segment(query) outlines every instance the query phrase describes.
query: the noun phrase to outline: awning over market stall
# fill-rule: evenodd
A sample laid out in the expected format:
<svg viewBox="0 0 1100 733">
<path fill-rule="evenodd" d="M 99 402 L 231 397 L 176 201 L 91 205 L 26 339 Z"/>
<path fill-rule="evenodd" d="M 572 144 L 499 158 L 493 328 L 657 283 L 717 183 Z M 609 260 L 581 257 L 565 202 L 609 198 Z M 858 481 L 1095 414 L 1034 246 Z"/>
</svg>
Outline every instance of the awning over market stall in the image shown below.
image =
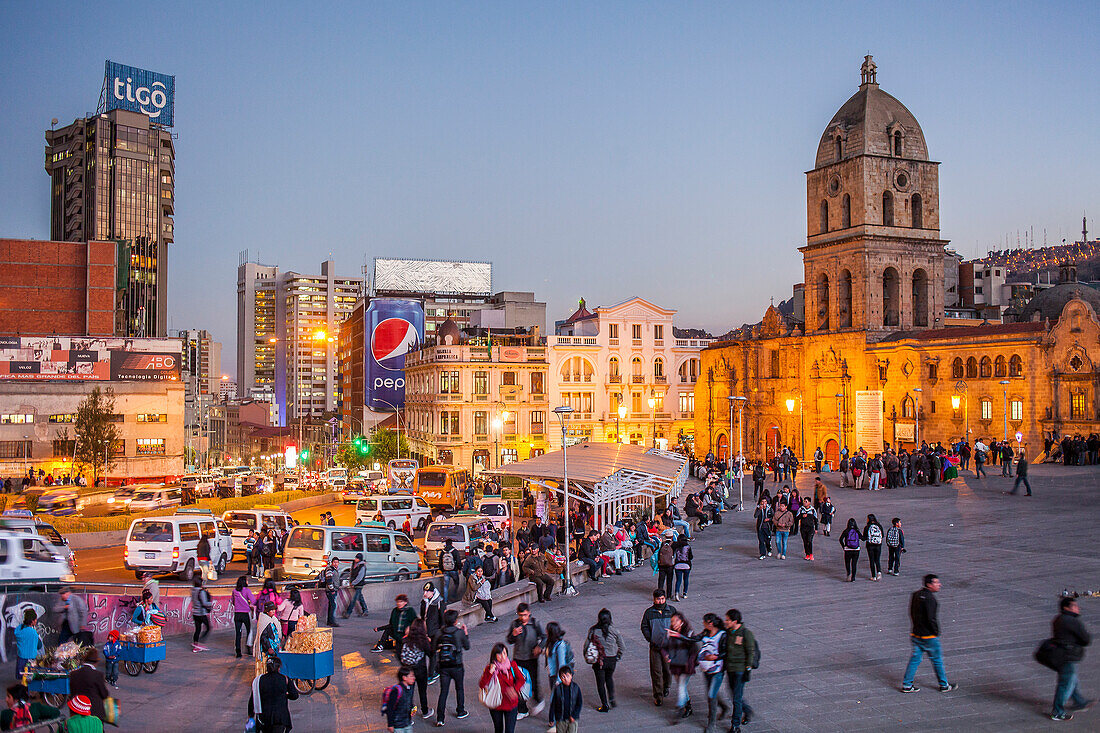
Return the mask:
<svg viewBox="0 0 1100 733">
<path fill-rule="evenodd" d="M 639 508 L 647 508 L 654 512 L 657 497 L 677 498 L 682 491 L 688 475 L 688 461 L 684 455 L 633 445 L 583 442 L 566 448 L 570 495 L 593 505 L 596 526 L 615 521 Z M 513 476 L 542 484 L 555 493 L 563 493 L 563 451 L 559 450 L 533 458 L 509 464 L 486 472 L 500 476 Z"/>
</svg>

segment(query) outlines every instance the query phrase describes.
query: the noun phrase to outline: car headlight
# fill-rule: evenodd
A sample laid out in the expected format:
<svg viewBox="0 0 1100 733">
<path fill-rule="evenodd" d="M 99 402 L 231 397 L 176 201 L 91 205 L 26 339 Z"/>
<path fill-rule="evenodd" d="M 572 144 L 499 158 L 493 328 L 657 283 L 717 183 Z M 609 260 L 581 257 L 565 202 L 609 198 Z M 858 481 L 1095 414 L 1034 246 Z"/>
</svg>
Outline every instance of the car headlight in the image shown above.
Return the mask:
<svg viewBox="0 0 1100 733">
<path fill-rule="evenodd" d="M 107 502 L 108 503 L 110 504 L 115 502 L 115 497 L 111 496 L 113 497 L 108 497 Z"/>
</svg>

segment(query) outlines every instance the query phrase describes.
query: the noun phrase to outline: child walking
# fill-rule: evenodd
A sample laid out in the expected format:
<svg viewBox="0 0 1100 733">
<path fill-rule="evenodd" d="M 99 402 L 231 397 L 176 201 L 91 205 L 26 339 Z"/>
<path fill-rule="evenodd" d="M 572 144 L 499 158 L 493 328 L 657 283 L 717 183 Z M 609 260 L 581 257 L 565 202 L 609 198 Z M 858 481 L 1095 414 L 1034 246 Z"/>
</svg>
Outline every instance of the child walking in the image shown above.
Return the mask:
<svg viewBox="0 0 1100 733">
<path fill-rule="evenodd" d="M 886 542 L 888 549 L 888 574 L 896 576 L 900 574 L 900 554 L 905 552 L 905 542 L 904 533 L 901 527 L 901 519 L 896 517 L 891 520 L 892 525 L 886 534 Z"/>
<path fill-rule="evenodd" d="M 820 508 L 820 516 L 821 526 L 824 536 L 830 536 L 831 524 L 836 511 L 835 505 L 831 501 L 830 497 L 826 496 Z"/>
<path fill-rule="evenodd" d="M 568 665 L 563 665 L 558 670 L 558 680 L 551 697 L 549 716 L 549 721 L 555 733 L 578 733 L 578 723 L 583 704 L 581 691 L 579 685 L 573 683 L 573 675 L 572 668 Z"/>
</svg>

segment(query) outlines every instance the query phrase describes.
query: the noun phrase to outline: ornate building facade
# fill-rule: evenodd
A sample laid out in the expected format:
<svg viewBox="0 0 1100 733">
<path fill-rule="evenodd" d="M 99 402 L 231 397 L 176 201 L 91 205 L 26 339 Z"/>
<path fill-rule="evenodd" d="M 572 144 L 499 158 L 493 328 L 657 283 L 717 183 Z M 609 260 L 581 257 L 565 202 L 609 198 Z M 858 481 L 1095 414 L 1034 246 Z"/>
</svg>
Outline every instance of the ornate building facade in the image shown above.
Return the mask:
<svg viewBox="0 0 1100 733">
<path fill-rule="evenodd" d="M 695 396 L 695 453 L 726 455 L 742 446 L 746 457 L 769 457 L 786 444 L 808 459 L 819 446 L 835 466 L 841 446 L 877 452 L 887 445 L 912 448 L 921 441 L 954 441 L 963 437 L 1019 441 L 1032 457 L 1042 451 L 1044 436 L 1100 431 L 1100 293 L 1076 282 L 1074 267 L 1063 268 L 1062 283 L 1036 296 L 1022 311 L 1024 322 L 966 327 L 945 327 L 944 247 L 939 228 L 938 162 L 930 160 L 924 134 L 912 112 L 878 86 L 876 66 L 869 55 L 863 62 L 859 89 L 830 120 L 819 142 L 815 164 L 807 175 L 807 241 L 800 249 L 804 259 L 804 311 L 788 316 L 769 306 L 761 322 L 703 350 Z"/>
</svg>

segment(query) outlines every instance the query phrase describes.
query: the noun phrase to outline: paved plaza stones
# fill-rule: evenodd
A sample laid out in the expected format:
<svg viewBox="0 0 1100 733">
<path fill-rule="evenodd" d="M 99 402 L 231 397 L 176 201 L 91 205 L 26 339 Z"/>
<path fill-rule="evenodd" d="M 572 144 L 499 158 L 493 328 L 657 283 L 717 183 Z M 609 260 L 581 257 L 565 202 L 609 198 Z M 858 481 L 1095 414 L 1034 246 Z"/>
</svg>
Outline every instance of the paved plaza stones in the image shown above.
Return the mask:
<svg viewBox="0 0 1100 733">
<path fill-rule="evenodd" d="M 726 523 L 703 532 L 696 544 L 689 599 L 676 604 L 699 628 L 703 612 L 739 608 L 761 644 L 762 663 L 746 690 L 757 717 L 744 731 L 978 730 L 1027 731 L 1059 726 L 1069 730 L 1100 730 L 1100 710 L 1078 714 L 1070 723 L 1055 724 L 1047 719 L 1056 676 L 1030 659 L 1035 646 L 1047 635 L 1062 588 L 1100 588 L 1100 560 L 1095 549 L 1100 533 L 1100 469 L 1036 465 L 1031 473 L 1035 497 L 1004 496 L 1012 481 L 998 476 L 976 481 L 969 477 L 947 485 L 872 492 L 833 488 L 837 531 L 851 515 L 862 524 L 870 511 L 886 526 L 893 515 L 903 517 L 908 551 L 902 558 L 902 575 L 870 583 L 865 552 L 861 555 L 858 581 L 846 584 L 838 536 L 815 538 L 815 562 L 803 561 L 799 539 L 786 560 L 758 560 L 751 513 L 726 513 Z M 185 638 L 170 640 L 169 658 L 155 675 L 121 679 L 125 730 L 194 730 L 196 720 L 207 730 L 243 729 L 251 664 L 232 660 L 232 634 L 213 633 L 210 653 L 192 654 Z M 674 707 L 655 708 L 650 701 L 646 649 L 638 626 L 655 582 L 650 571 L 640 569 L 600 585 L 585 584 L 578 599 L 556 598 L 534 610 L 542 624 L 556 620 L 566 628 L 580 663 L 580 641 L 601 607 L 609 607 L 628 645 L 616 675 L 618 708 L 605 715 L 594 711 L 598 702 L 591 670 L 582 664 L 578 676 L 586 700 L 580 730 L 658 731 L 669 728 Z M 379 710 L 381 690 L 393 681 L 393 655 L 369 653 L 388 609 L 371 609 L 370 620 L 348 620 L 336 634 L 338 673 L 328 689 L 290 704 L 296 731 L 385 731 Z M 947 671 L 960 690 L 941 695 L 927 659 L 916 674 L 920 693 L 905 696 L 897 690 L 909 654 L 907 604 L 926 571 L 941 575 L 940 614 Z M 486 711 L 477 700 L 476 683 L 493 643 L 503 638 L 505 623 L 471 629 L 471 649 L 466 655 L 466 702 L 471 717 L 455 720 L 452 701 L 444 731 L 475 733 L 493 730 Z M 1100 695 L 1100 653 L 1091 649 L 1079 669 L 1085 694 Z M 689 686 L 697 713 L 678 730 L 703 730 L 706 706 L 701 676 Z M 1083 620 L 1093 633 L 1100 632 L 1100 599 L 1081 599 Z M 539 719 L 520 721 L 517 731 L 546 731 L 545 712 Z M 800 491 L 812 487 L 812 474 L 802 474 Z M 434 706 L 439 687 L 432 685 L 428 697 Z"/>
</svg>

